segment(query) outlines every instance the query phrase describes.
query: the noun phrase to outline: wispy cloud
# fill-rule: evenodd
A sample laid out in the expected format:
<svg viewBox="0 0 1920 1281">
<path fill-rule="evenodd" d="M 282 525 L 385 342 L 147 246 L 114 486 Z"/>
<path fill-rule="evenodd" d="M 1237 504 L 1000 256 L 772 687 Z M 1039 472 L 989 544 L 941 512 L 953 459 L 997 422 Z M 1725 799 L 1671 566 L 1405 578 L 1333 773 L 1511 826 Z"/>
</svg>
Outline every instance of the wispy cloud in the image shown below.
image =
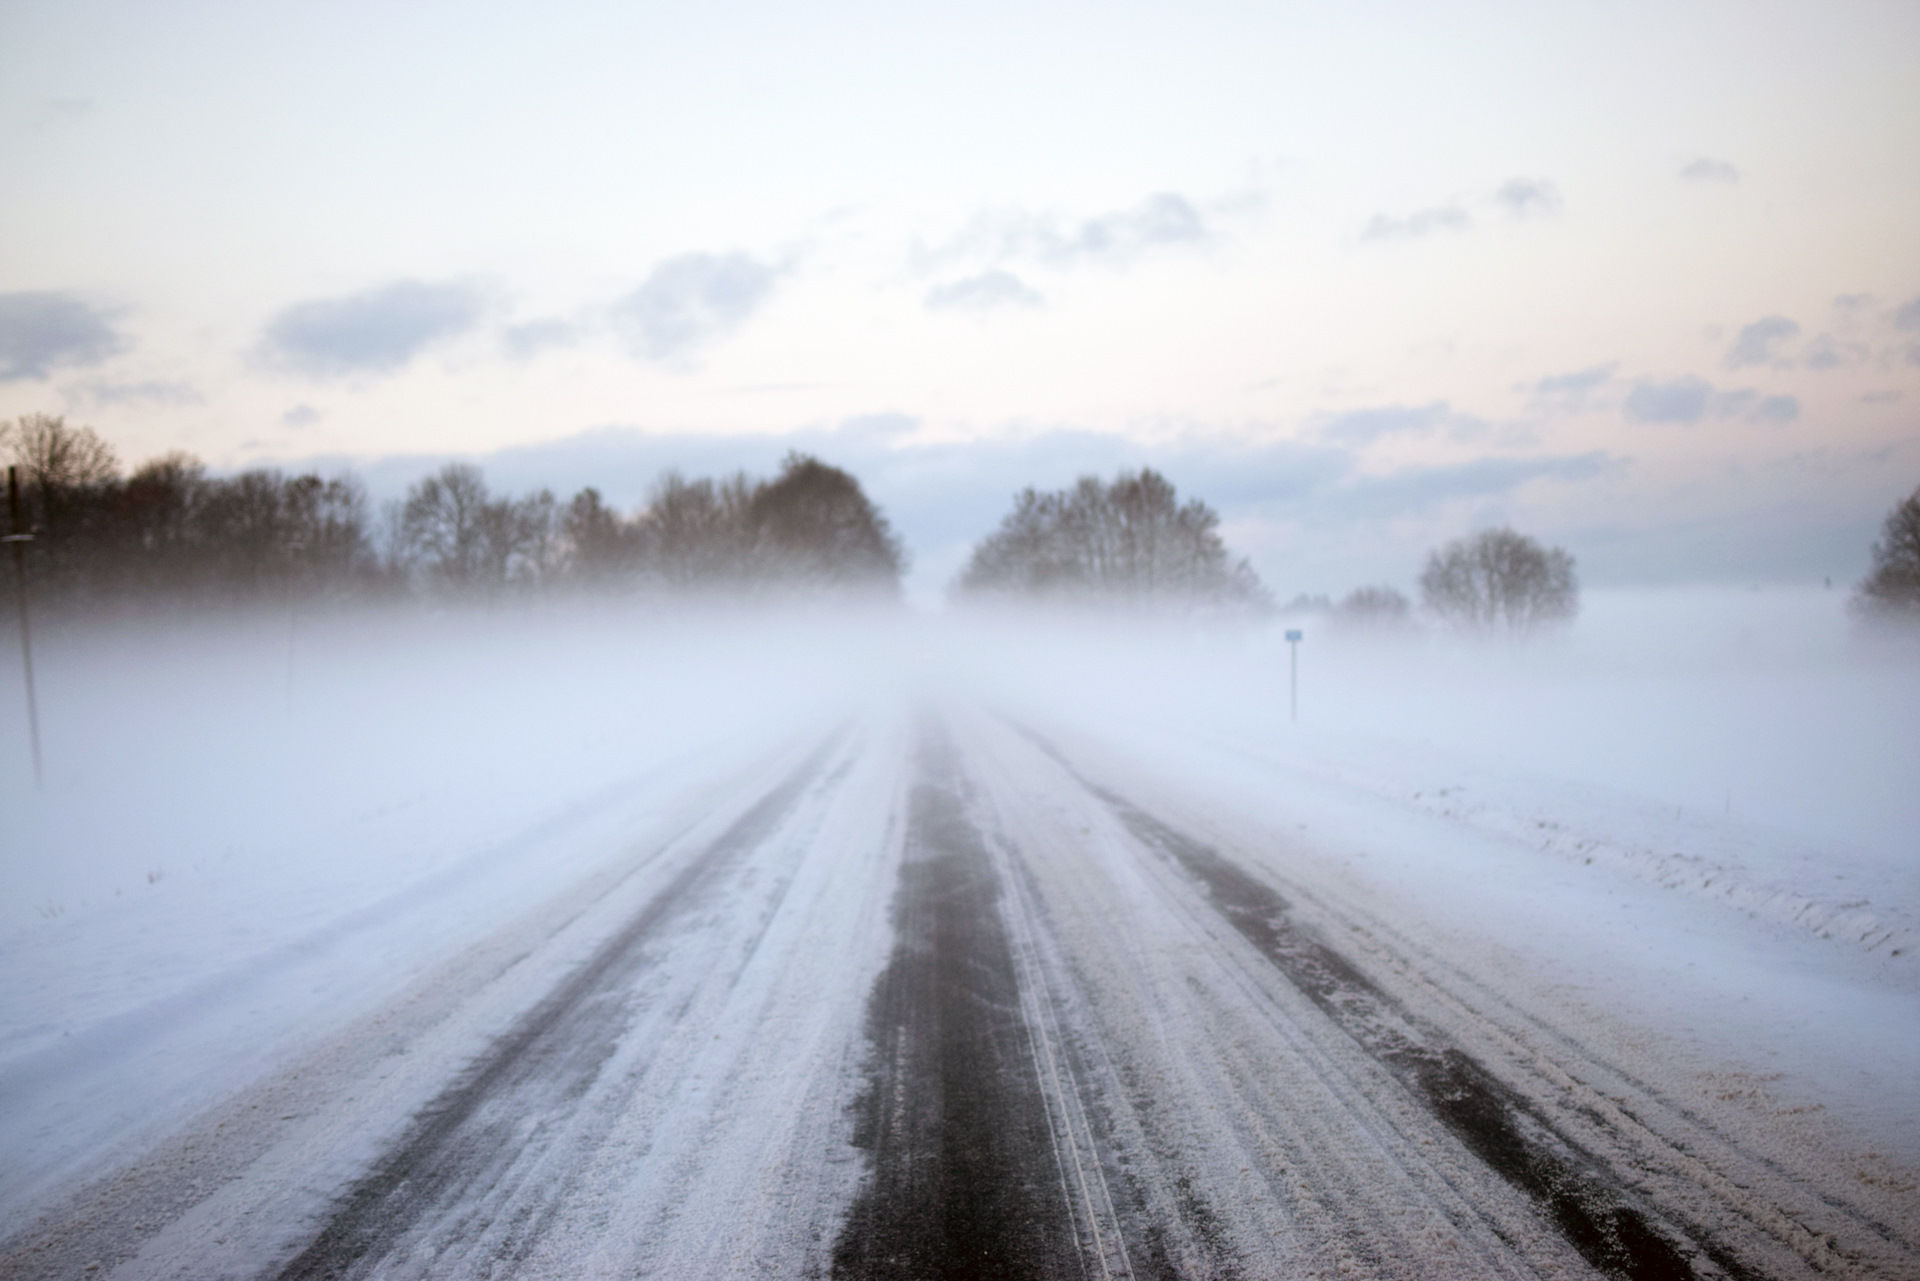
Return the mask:
<svg viewBox="0 0 1920 1281">
<path fill-rule="evenodd" d="M 1706 416 L 1713 391 L 1712 385 L 1704 379 L 1694 375 L 1666 382 L 1641 381 L 1627 394 L 1623 408 L 1628 420 L 1645 423 L 1695 423 Z"/>
<path fill-rule="evenodd" d="M 1870 351 L 1866 344 L 1851 342 L 1843 343 L 1832 334 L 1822 333 L 1807 346 L 1802 362 L 1807 369 L 1820 370 L 1857 366 L 1869 359 Z"/>
<path fill-rule="evenodd" d="M 120 352 L 127 344 L 111 323 L 111 314 L 71 294 L 49 291 L 0 293 L 0 382 L 47 378 L 56 368 L 97 364 Z"/>
<path fill-rule="evenodd" d="M 1623 412 L 1630 421 L 1651 424 L 1693 424 L 1710 418 L 1720 420 L 1739 419 L 1763 425 L 1783 425 L 1797 420 L 1801 411 L 1797 398 L 1787 395 L 1769 395 L 1751 388 L 1718 389 L 1706 379 L 1691 375 L 1665 382 L 1641 381 L 1629 392 L 1623 404 Z"/>
<path fill-rule="evenodd" d="M 1555 214 L 1561 209 L 1563 202 L 1555 185 L 1544 179 L 1517 177 L 1502 185 L 1493 198 L 1514 217 L 1542 216 Z"/>
<path fill-rule="evenodd" d="M 190 407 L 205 403 L 203 395 L 191 385 L 180 381 L 156 380 L 125 382 L 91 379 L 63 388 L 64 393 L 77 402 L 96 407 L 116 407 L 128 405 L 144 405 L 158 407 Z"/>
<path fill-rule="evenodd" d="M 1435 233 L 1464 231 L 1471 226 L 1471 218 L 1465 209 L 1457 205 L 1444 205 L 1418 210 L 1403 217 L 1375 214 L 1362 229 L 1361 236 L 1362 241 L 1380 241 L 1421 238 Z"/>
<path fill-rule="evenodd" d="M 1206 217 L 1192 201 L 1175 192 L 1157 192 L 1131 207 L 1077 220 L 1019 210 L 989 210 L 976 213 L 964 229 L 942 244 L 917 247 L 914 256 L 917 268 L 929 272 L 954 263 L 972 262 L 990 265 L 1024 261 L 1057 269 L 1087 264 L 1121 267 L 1151 253 L 1184 247 L 1205 247 L 1215 239 Z"/>
<path fill-rule="evenodd" d="M 1569 413 L 1578 412 L 1585 408 L 1593 394 L 1611 382 L 1618 367 L 1617 361 L 1565 373 L 1545 376 L 1530 385 L 1523 385 L 1534 408 L 1539 411 Z"/>
<path fill-rule="evenodd" d="M 582 326 L 573 322 L 548 318 L 507 326 L 502 332 L 502 342 L 508 354 L 515 359 L 528 359 L 549 348 L 572 346 L 581 340 L 585 332 Z"/>
<path fill-rule="evenodd" d="M 1743 327 L 1723 360 L 1728 369 L 1777 364 L 1783 359 L 1777 348 L 1780 344 L 1799 335 L 1801 327 L 1790 318 L 1775 315 L 1763 318 Z"/>
<path fill-rule="evenodd" d="M 1328 443 L 1354 447 L 1363 447 L 1385 437 L 1401 435 L 1427 436 L 1449 421 L 1451 414 L 1448 403 L 1439 401 L 1420 406 L 1380 406 L 1348 411 L 1331 416 L 1318 428 L 1317 436 Z"/>
<path fill-rule="evenodd" d="M 1007 307 L 1032 308 L 1041 306 L 1044 301 L 1042 296 L 1011 273 L 1001 269 L 993 269 L 979 274 L 934 287 L 926 294 L 925 305 L 930 310 L 962 309 L 967 310 L 988 310 Z"/>
<path fill-rule="evenodd" d="M 285 425 L 296 429 L 310 426 L 318 422 L 322 416 L 320 412 L 310 404 L 302 403 L 292 407 L 281 414 L 280 421 Z"/>
<path fill-rule="evenodd" d="M 670 360 L 724 337 L 745 322 L 769 297 L 781 268 L 744 253 L 711 254 L 695 252 L 672 257 L 658 264 L 641 286 L 614 305 L 615 318 L 626 328 L 637 352 L 650 360 Z"/>
<path fill-rule="evenodd" d="M 468 283 L 431 283 L 403 280 L 342 297 L 302 301 L 285 308 L 265 327 L 261 346 L 270 362 L 316 377 L 393 373 L 402 368 L 428 347 L 473 328 L 483 312 L 479 289 Z"/>
<path fill-rule="evenodd" d="M 1685 181 L 1730 184 L 1738 184 L 1743 175 L 1735 165 L 1723 160 L 1702 156 L 1691 161 L 1679 171 L 1679 176 Z"/>
<path fill-rule="evenodd" d="M 1358 478 L 1325 498 L 1355 517 L 1383 518 L 1418 513 L 1450 502 L 1503 495 L 1537 480 L 1554 480 L 1571 483 L 1603 477 L 1626 464 L 1603 450 L 1574 455 L 1478 458 L 1457 464 L 1412 468 L 1378 477 Z"/>
<path fill-rule="evenodd" d="M 1896 309 L 1893 315 L 1893 323 L 1896 328 L 1903 331 L 1920 331 L 1920 296 L 1916 296 Z"/>
</svg>

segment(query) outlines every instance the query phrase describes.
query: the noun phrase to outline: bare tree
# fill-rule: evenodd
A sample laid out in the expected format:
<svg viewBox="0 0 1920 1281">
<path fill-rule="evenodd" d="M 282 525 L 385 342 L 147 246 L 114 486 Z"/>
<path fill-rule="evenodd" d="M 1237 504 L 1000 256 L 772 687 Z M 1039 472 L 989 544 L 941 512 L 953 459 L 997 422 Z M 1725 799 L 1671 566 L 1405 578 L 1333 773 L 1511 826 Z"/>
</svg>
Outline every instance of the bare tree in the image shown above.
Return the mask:
<svg viewBox="0 0 1920 1281">
<path fill-rule="evenodd" d="M 399 535 L 400 550 L 408 563 L 417 565 L 443 584 L 458 589 L 473 586 L 480 580 L 487 560 L 489 494 L 480 470 L 469 464 L 450 463 L 410 488 L 401 511 Z"/>
<path fill-rule="evenodd" d="M 40 490 L 79 489 L 104 485 L 117 477 L 118 463 L 113 448 L 89 427 L 69 427 L 62 416 L 30 413 L 19 418 L 5 435 L 25 484 Z"/>
<path fill-rule="evenodd" d="M 780 476 L 756 488 L 745 512 L 752 528 L 755 568 L 766 582 L 897 592 L 905 556 L 887 523 L 850 474 L 805 454 L 791 453 L 784 462 Z"/>
<path fill-rule="evenodd" d="M 574 496 L 560 520 L 560 531 L 568 574 L 577 581 L 602 585 L 635 572 L 638 568 L 640 541 L 639 528 L 622 520 L 618 513 L 606 506 L 598 490 L 588 486 Z"/>
<path fill-rule="evenodd" d="M 745 579 L 753 544 L 748 514 L 752 499 L 752 486 L 743 472 L 716 483 L 709 479 L 690 481 L 671 471 L 657 483 L 637 525 L 647 563 L 654 573 L 671 586 L 717 585 Z"/>
<path fill-rule="evenodd" d="M 1857 588 L 1853 606 L 1863 617 L 1920 624 L 1920 486 L 1890 511 L 1883 524 L 1881 537 L 1872 547 L 1872 570 Z"/>
<path fill-rule="evenodd" d="M 1411 603 L 1403 593 L 1390 586 L 1363 586 L 1349 593 L 1332 611 L 1332 621 L 1344 629 L 1385 633 L 1406 630 L 1412 626 Z"/>
<path fill-rule="evenodd" d="M 1030 488 L 1016 495 L 1012 509 L 995 532 L 977 544 L 955 590 L 962 595 L 1068 599 L 1179 608 L 1264 608 L 1270 599 L 1246 560 L 1233 561 L 1218 533 L 1219 516 L 1197 498 L 1181 505 L 1173 485 L 1153 470 L 1119 474 L 1110 485 L 1088 475 L 1070 489 L 1044 494 Z"/>
<path fill-rule="evenodd" d="M 1547 548 L 1509 528 L 1497 528 L 1454 541 L 1430 554 L 1419 582 L 1425 608 L 1454 625 L 1476 631 L 1503 630 L 1522 637 L 1543 626 L 1571 621 L 1578 609 L 1578 591 L 1573 558 L 1560 548 Z"/>
</svg>

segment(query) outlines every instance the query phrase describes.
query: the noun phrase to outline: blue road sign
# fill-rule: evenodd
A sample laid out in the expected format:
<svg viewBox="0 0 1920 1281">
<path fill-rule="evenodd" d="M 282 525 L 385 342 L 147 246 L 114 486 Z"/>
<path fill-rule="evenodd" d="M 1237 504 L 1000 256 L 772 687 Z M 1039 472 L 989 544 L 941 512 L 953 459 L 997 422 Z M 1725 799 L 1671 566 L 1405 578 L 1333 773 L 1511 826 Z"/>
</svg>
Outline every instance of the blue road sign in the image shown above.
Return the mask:
<svg viewBox="0 0 1920 1281">
<path fill-rule="evenodd" d="M 1300 630 L 1287 630 L 1285 634 L 1285 639 L 1291 643 L 1295 643 L 1300 642 L 1303 638 L 1303 632 Z"/>
</svg>

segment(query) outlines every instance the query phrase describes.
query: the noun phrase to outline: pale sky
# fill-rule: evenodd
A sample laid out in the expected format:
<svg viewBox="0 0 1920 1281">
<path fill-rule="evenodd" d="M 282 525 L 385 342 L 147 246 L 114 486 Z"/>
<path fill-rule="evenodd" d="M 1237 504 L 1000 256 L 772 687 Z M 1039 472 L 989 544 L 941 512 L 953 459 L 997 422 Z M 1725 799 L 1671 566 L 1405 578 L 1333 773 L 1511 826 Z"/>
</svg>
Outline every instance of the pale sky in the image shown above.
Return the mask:
<svg viewBox="0 0 1920 1281">
<path fill-rule="evenodd" d="M 96 428 L 132 463 L 180 447 L 221 468 L 352 464 L 385 497 L 451 456 L 479 462 L 499 489 L 597 487 L 630 508 L 662 469 L 768 471 L 796 445 L 858 474 L 908 541 L 917 595 L 934 596 L 1020 488 L 1149 464 L 1223 513 L 1228 537 L 1282 597 L 1385 582 L 1408 588 L 1436 542 L 1503 522 L 1572 551 L 1589 583 L 1857 579 L 1882 516 L 1920 481 L 1920 8 L 1900 2 L 1092 5 L 172 3 L 0 2 L 0 22 L 0 418 L 47 411 Z"/>
</svg>

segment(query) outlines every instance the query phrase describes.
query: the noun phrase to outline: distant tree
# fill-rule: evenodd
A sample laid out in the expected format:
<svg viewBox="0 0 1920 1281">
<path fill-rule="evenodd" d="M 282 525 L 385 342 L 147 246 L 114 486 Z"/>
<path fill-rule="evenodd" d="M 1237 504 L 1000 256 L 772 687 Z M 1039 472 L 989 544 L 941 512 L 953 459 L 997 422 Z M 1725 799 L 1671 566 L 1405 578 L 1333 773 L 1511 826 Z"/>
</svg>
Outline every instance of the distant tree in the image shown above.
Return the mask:
<svg viewBox="0 0 1920 1281">
<path fill-rule="evenodd" d="M 1027 489 L 1015 496 L 1013 508 L 996 531 L 976 546 L 955 588 L 959 595 L 1055 599 L 1179 608 L 1266 608 L 1271 599 L 1246 560 L 1233 561 L 1218 533 L 1219 516 L 1197 498 L 1181 505 L 1173 485 L 1153 470 L 1119 474 L 1110 485 L 1088 475 L 1070 489 L 1048 493 Z"/>
<path fill-rule="evenodd" d="M 28 414 L 1 428 L 8 463 L 18 468 L 26 524 L 39 534 L 32 551 L 38 590 L 57 596 L 82 596 L 111 590 L 113 576 L 112 553 L 116 533 L 112 510 L 114 491 L 118 483 L 118 464 L 113 449 L 90 428 L 69 426 L 61 415 Z"/>
<path fill-rule="evenodd" d="M 451 463 L 409 488 L 400 516 L 399 550 L 406 563 L 421 567 L 430 577 L 456 590 L 479 584 L 488 558 L 490 496 L 480 469 L 468 464 Z"/>
<path fill-rule="evenodd" d="M 1403 593 L 1389 586 L 1363 586 L 1349 593 L 1333 610 L 1333 622 L 1346 629 L 1382 632 L 1403 630 L 1411 626 L 1411 603 Z"/>
<path fill-rule="evenodd" d="M 1883 524 L 1881 537 L 1872 547 L 1872 570 L 1858 586 L 1853 604 L 1860 615 L 1881 620 L 1920 624 L 1920 486 L 1890 511 Z"/>
<path fill-rule="evenodd" d="M 757 570 L 769 581 L 870 589 L 898 593 L 905 555 L 886 521 L 849 473 L 797 452 L 788 454 L 778 477 L 755 488 L 745 512 L 752 530 Z"/>
<path fill-rule="evenodd" d="M 1540 627 L 1570 621 L 1578 611 L 1578 591 L 1573 558 L 1560 548 L 1546 548 L 1509 528 L 1498 528 L 1454 541 L 1430 554 L 1419 582 L 1426 608 L 1452 625 L 1476 631 L 1504 630 L 1514 635 L 1527 635 Z"/>
<path fill-rule="evenodd" d="M 560 518 L 560 533 L 569 574 L 577 581 L 602 585 L 635 572 L 638 567 L 640 539 L 637 527 L 630 525 L 605 504 L 598 490 L 588 486 L 575 495 Z"/>
<path fill-rule="evenodd" d="M 748 514 L 752 499 L 752 485 L 743 472 L 718 482 L 708 479 L 689 481 L 676 472 L 669 472 L 656 484 L 637 524 L 644 561 L 652 575 L 673 587 L 716 586 L 741 583 L 747 576 L 752 543 Z"/>
<path fill-rule="evenodd" d="M 6 442 L 21 473 L 22 484 L 44 490 L 74 490 L 104 485 L 115 479 L 119 467 L 113 449 L 89 427 L 69 427 L 61 415 L 31 414 L 20 417 L 6 433 Z"/>
<path fill-rule="evenodd" d="M 197 520 L 208 485 L 205 466 L 196 458 L 179 450 L 137 467 L 121 489 L 118 500 L 119 522 L 133 552 L 125 569 L 125 586 L 160 593 L 177 593 L 191 589 L 199 572 L 203 539 Z"/>
</svg>

